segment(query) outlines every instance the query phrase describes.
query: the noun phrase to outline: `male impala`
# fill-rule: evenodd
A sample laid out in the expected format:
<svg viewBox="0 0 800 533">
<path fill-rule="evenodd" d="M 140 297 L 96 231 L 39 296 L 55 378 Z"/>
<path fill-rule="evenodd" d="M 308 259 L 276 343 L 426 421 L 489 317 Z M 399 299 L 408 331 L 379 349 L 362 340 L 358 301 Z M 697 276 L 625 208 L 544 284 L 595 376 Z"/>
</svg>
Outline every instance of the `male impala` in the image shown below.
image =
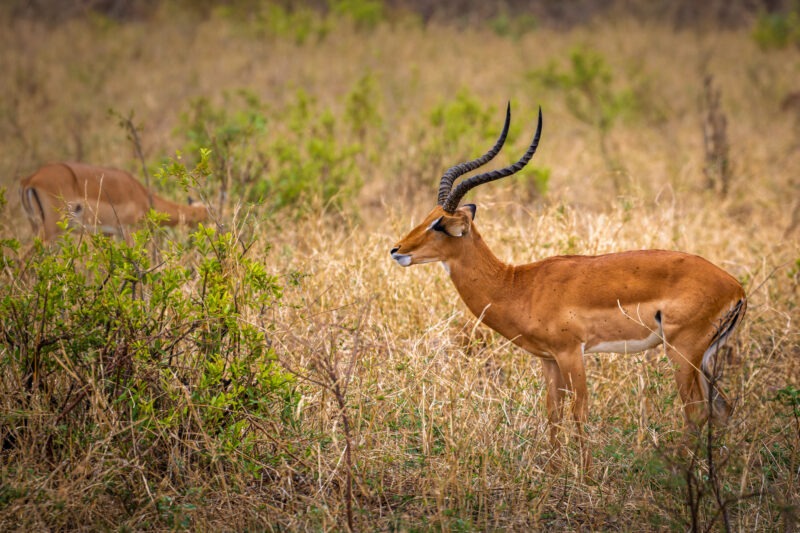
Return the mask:
<svg viewBox="0 0 800 533">
<path fill-rule="evenodd" d="M 45 165 L 30 176 L 21 181 L 21 202 L 35 233 L 43 232 L 44 240 L 50 240 L 60 232 L 57 221 L 67 218 L 70 224 L 109 234 L 122 234 L 123 227 L 139 223 L 151 208 L 169 216 L 164 223 L 173 226 L 179 223 L 195 224 L 207 219 L 208 211 L 204 205 L 180 205 L 148 193 L 147 189 L 128 172 L 117 169 L 70 162 Z"/>
<path fill-rule="evenodd" d="M 592 457 L 584 444 L 583 425 L 588 415 L 586 376 L 583 357 L 585 353 L 607 352 L 633 353 L 663 345 L 676 370 L 677 386 L 684 405 L 685 418 L 689 425 L 704 424 L 709 416 L 716 422 L 725 422 L 731 409 L 723 393 L 713 386 L 714 356 L 745 314 L 746 300 L 742 286 L 730 275 L 701 257 L 679 252 L 659 250 L 641 250 L 595 256 L 559 256 L 520 266 L 507 265 L 497 258 L 482 239 L 474 223 L 476 207 L 470 203 L 459 208 L 459 202 L 471 188 L 515 173 L 524 167 L 536 151 L 541 132 L 542 117 L 540 108 L 537 131 L 529 148 L 520 160 L 509 167 L 470 177 L 452 188 L 456 178 L 489 162 L 501 149 L 508 131 L 511 111 L 508 107 L 504 129 L 495 145 L 483 157 L 451 167 L 441 178 L 437 206 L 390 251 L 393 259 L 403 266 L 441 261 L 465 304 L 481 321 L 519 346 L 541 358 L 547 389 L 547 405 L 551 441 L 557 446 L 557 424 L 561 419 L 563 402 L 567 389 L 574 394 L 572 412 L 576 421 L 584 466 L 589 466 Z"/>
</svg>

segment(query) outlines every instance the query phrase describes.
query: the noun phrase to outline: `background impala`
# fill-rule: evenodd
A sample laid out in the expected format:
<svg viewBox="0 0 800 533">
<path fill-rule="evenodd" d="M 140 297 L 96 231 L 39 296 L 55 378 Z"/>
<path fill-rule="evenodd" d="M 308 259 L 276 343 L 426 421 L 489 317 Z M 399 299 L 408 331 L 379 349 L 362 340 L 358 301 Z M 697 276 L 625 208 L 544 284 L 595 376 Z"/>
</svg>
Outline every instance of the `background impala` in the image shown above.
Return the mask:
<svg viewBox="0 0 800 533">
<path fill-rule="evenodd" d="M 34 232 L 41 234 L 45 240 L 52 240 L 60 231 L 57 222 L 66 218 L 70 225 L 104 233 L 122 235 L 125 227 L 139 223 L 151 208 L 168 216 L 164 225 L 196 224 L 207 219 L 209 213 L 203 204 L 181 205 L 162 198 L 148 190 L 128 172 L 118 169 L 71 162 L 44 165 L 20 183 L 21 203 Z"/>
<path fill-rule="evenodd" d="M 589 450 L 584 447 L 583 424 L 589 415 L 584 354 L 600 352 L 635 353 L 663 344 L 676 370 L 675 377 L 688 424 L 704 423 L 709 415 L 716 421 L 726 422 L 731 408 L 723 393 L 714 384 L 715 355 L 744 315 L 746 307 L 744 289 L 731 275 L 696 255 L 660 250 L 644 250 L 593 256 L 559 256 L 520 266 L 508 265 L 497 259 L 482 239 L 474 223 L 476 208 L 473 204 L 457 207 L 466 193 L 478 185 L 509 176 L 522 169 L 535 153 L 543 127 L 541 109 L 533 141 L 524 156 L 512 166 L 471 177 L 452 188 L 456 178 L 485 164 L 495 157 L 506 140 L 510 121 L 510 104 L 503 129 L 495 145 L 482 157 L 450 168 L 441 178 L 437 206 L 391 250 L 392 257 L 402 266 L 441 261 L 462 299 L 476 317 L 514 343 L 540 358 L 547 387 L 547 409 L 551 427 L 551 442 L 557 443 L 556 433 L 566 390 L 574 392 L 572 408 L 586 466 L 592 461 Z"/>
</svg>

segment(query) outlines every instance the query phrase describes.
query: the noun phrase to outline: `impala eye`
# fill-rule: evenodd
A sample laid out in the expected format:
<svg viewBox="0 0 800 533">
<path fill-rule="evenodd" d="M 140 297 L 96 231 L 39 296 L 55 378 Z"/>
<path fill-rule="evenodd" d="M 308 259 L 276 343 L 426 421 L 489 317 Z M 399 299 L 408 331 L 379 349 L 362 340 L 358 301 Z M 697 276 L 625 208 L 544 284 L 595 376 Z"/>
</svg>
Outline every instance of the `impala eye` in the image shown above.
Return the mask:
<svg viewBox="0 0 800 533">
<path fill-rule="evenodd" d="M 435 220 L 429 225 L 428 229 L 441 232 L 445 232 L 445 228 L 444 227 L 441 223 L 443 217 L 440 217 Z"/>
</svg>

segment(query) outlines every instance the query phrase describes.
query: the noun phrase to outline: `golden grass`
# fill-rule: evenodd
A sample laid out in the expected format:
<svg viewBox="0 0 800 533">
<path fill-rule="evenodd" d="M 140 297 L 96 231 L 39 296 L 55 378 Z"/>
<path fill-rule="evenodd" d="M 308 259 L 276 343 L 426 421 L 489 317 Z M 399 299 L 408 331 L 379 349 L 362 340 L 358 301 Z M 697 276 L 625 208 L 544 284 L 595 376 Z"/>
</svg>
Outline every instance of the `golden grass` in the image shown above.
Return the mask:
<svg viewBox="0 0 800 533">
<path fill-rule="evenodd" d="M 324 41 L 300 46 L 281 38 L 257 39 L 221 18 L 200 22 L 165 10 L 146 23 L 119 25 L 77 20 L 52 28 L 28 21 L 0 31 L 0 174 L 11 199 L 4 233 L 28 241 L 31 234 L 14 198 L 15 181 L 46 161 L 74 159 L 138 170 L 128 141 L 107 110 L 134 111 L 149 159 L 171 154 L 186 141 L 176 128 L 190 98 L 203 95 L 219 103 L 224 91 L 247 86 L 277 111 L 290 103 L 300 87 L 340 117 L 353 83 L 368 72 L 375 76 L 382 129 L 371 132 L 357 164 L 366 181 L 357 202 L 341 214 L 332 208 L 301 217 L 255 211 L 257 240 L 253 249 L 276 275 L 306 274 L 298 287 L 287 287 L 283 305 L 275 311 L 273 341 L 283 364 L 314 373 L 309 364 L 333 342 L 344 361 L 358 350 L 347 398 L 354 448 L 355 524 L 365 530 L 685 529 L 688 512 L 681 481 L 689 466 L 681 455 L 682 414 L 669 367 L 657 351 L 631 357 L 601 355 L 587 358 L 591 399 L 590 436 L 597 466 L 594 481 L 579 474 L 570 426 L 565 427 L 566 457 L 556 465 L 547 441 L 541 378 L 536 360 L 478 324 L 460 302 L 443 269 L 433 265 L 401 270 L 389 258 L 388 249 L 433 206 L 439 171 L 473 154 L 473 132 L 466 128 L 459 152 L 420 160 L 420 146 L 436 135 L 427 114 L 463 88 L 497 113 L 509 98 L 513 103 L 514 139 L 498 159 L 502 165 L 522 153 L 539 104 L 544 108 L 544 134 L 533 165 L 553 169 L 545 199 L 526 199 L 517 178 L 483 187 L 474 194 L 480 231 L 499 258 L 516 264 L 562 253 L 597 253 L 644 248 L 678 249 L 703 255 L 745 282 L 750 302 L 747 319 L 736 340 L 737 354 L 724 382 L 738 406 L 728 430 L 720 437 L 732 459 L 722 472 L 733 530 L 793 529 L 800 511 L 800 436 L 786 408 L 771 400 L 779 388 L 800 386 L 800 347 L 797 274 L 789 275 L 800 254 L 798 232 L 786 234 L 798 188 L 800 137 L 792 119 L 778 111 L 780 97 L 794 88 L 800 69 L 795 50 L 760 52 L 744 31 L 701 34 L 623 21 L 602 21 L 564 33 L 542 28 L 515 41 L 480 28 L 421 27 L 406 18 L 365 33 L 337 25 Z M 46 447 L 37 442 L 2 459 L 3 484 L 26 495 L 0 498 L 0 529 L 344 529 L 343 434 L 339 410 L 330 389 L 304 382 L 296 416 L 315 443 L 275 433 L 279 426 L 259 429 L 264 453 L 303 444 L 269 467 L 270 477 L 248 479 L 221 471 L 180 470 L 180 457 L 164 457 L 164 477 L 130 463 L 114 447 L 115 434 L 128 430 L 107 419 L 108 438 L 73 450 L 70 463 L 47 464 Z M 560 94 L 532 83 L 525 73 L 553 62 L 566 67 L 568 51 L 579 44 L 603 54 L 615 74 L 615 85 L 643 91 L 660 119 L 616 122 L 608 139 L 624 164 L 622 190 L 615 190 L 594 130 L 571 116 Z M 712 73 L 721 91 L 732 150 L 734 181 L 727 199 L 704 190 L 700 100 L 704 71 Z M 103 492 L 103 483 L 124 471 L 139 494 L 115 497 Z M 156 506 L 163 497 L 182 510 L 176 519 Z M 242 319 L 262 323 L 266 317 L 246 316 Z M 93 405 L 100 420 L 105 406 Z"/>
</svg>

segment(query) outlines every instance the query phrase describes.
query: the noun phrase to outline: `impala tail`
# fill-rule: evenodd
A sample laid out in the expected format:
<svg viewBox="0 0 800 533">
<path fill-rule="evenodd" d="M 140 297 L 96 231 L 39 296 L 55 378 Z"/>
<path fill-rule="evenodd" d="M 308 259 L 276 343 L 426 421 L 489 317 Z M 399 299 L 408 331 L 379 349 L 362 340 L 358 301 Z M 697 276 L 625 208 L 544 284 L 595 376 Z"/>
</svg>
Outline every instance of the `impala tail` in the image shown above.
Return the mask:
<svg viewBox="0 0 800 533">
<path fill-rule="evenodd" d="M 711 341 L 702 358 L 701 369 L 705 379 L 702 379 L 705 395 L 710 404 L 710 417 L 712 422 L 722 424 L 726 423 L 732 411 L 732 406 L 718 385 L 722 372 L 722 362 L 718 360 L 718 354 L 745 315 L 747 305 L 746 299 L 742 298 L 731 308 L 721 320 Z"/>
<path fill-rule="evenodd" d="M 39 227 L 41 227 L 44 221 L 45 215 L 44 207 L 35 188 L 26 186 L 20 188 L 20 194 L 21 204 L 31 224 L 37 232 Z"/>
</svg>

